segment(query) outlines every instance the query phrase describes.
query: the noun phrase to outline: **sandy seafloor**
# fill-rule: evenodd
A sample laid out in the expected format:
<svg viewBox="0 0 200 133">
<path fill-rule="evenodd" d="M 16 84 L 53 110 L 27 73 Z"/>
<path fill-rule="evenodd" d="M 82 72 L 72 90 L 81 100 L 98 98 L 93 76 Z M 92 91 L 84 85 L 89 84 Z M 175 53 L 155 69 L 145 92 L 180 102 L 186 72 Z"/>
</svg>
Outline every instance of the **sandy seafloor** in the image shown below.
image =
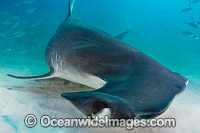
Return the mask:
<svg viewBox="0 0 200 133">
<path fill-rule="evenodd" d="M 44 54 L 47 44 L 55 32 L 58 26 L 65 18 L 67 14 L 67 0 L 58 1 L 52 0 L 35 1 L 35 3 L 29 4 L 25 4 L 21 3 L 21 6 L 14 6 L 15 3 L 8 3 L 12 0 L 2 0 L 0 13 L 8 13 L 0 16 L 0 22 L 5 22 L 18 16 L 21 20 L 13 22 L 13 25 L 6 25 L 1 23 L 0 28 L 0 96 L 0 133 L 10 133 L 17 132 L 21 133 L 32 132 L 54 132 L 81 133 L 110 132 L 119 133 L 123 132 L 156 133 L 200 133 L 200 75 L 200 46 L 199 40 L 183 35 L 179 32 L 182 31 L 189 31 L 199 36 L 199 28 L 195 29 L 183 23 L 185 19 L 190 23 L 192 15 L 199 22 L 199 4 L 192 4 L 193 12 L 186 14 L 179 14 L 181 9 L 188 7 L 188 0 L 179 0 L 175 1 L 165 0 L 161 1 L 153 0 L 149 1 L 113 0 L 106 1 L 100 0 L 91 1 L 87 0 L 82 1 L 78 0 L 74 8 L 73 16 L 77 19 L 102 30 L 114 36 L 129 29 L 134 30 L 122 40 L 127 43 L 150 56 L 171 70 L 180 74 L 189 79 L 190 82 L 185 91 L 174 99 L 168 110 L 160 117 L 168 118 L 176 118 L 176 128 L 139 128 L 129 131 L 119 128 L 47 128 L 43 128 L 39 125 L 31 129 L 24 126 L 24 117 L 28 114 L 35 114 L 38 118 L 45 114 L 58 118 L 78 118 L 83 116 L 66 100 L 61 98 L 60 94 L 65 92 L 89 90 L 87 87 L 65 81 L 56 80 L 38 81 L 32 81 L 16 80 L 6 77 L 7 73 L 26 76 L 35 75 L 39 75 L 48 72 L 45 62 L 45 58 Z M 35 13 L 26 13 L 25 11 L 36 8 Z M 15 36 L 16 33 L 24 33 L 24 36 L 20 37 Z M 18 22 L 21 22 L 15 29 L 10 28 Z M 177 33 L 178 28 L 180 31 Z M 38 24 L 38 26 L 32 26 Z"/>
<path fill-rule="evenodd" d="M 113 132 L 118 133 L 119 132 L 152 133 L 187 133 L 189 132 L 194 133 L 198 133 L 200 130 L 200 100 L 199 93 L 198 89 L 200 89 L 200 79 L 188 76 L 187 78 L 191 81 L 190 82 L 185 91 L 180 95 L 176 97 L 167 111 L 159 117 L 168 118 L 176 118 L 176 128 L 136 128 L 130 131 L 123 128 L 59 128 L 43 128 L 39 123 L 33 128 L 29 128 L 25 127 L 24 122 L 24 117 L 28 114 L 32 114 L 37 115 L 38 119 L 43 115 L 49 115 L 53 118 L 81 118 L 83 117 L 69 102 L 59 96 L 61 93 L 66 92 L 92 90 L 87 87 L 73 83 L 61 80 L 55 79 L 40 81 L 33 81 L 29 82 L 29 85 L 33 85 L 38 87 L 26 87 L 24 88 L 19 86 L 15 87 L 6 86 L 0 87 L 1 91 L 0 96 L 0 132 L 5 133 L 9 133 L 18 132 L 22 133 L 31 132 L 54 132 L 85 133 Z"/>
</svg>

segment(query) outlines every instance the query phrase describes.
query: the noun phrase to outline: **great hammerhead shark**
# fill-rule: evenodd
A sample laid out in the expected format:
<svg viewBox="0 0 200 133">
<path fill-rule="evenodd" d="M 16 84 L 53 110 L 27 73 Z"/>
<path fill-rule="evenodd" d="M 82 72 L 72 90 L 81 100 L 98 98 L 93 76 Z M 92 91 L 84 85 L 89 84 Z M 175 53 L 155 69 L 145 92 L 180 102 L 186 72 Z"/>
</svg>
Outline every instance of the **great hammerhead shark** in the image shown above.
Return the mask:
<svg viewBox="0 0 200 133">
<path fill-rule="evenodd" d="M 183 91 L 188 83 L 188 80 L 177 73 L 171 71 L 150 57 L 129 45 L 121 41 L 121 40 L 129 31 L 123 33 L 115 37 L 112 36 L 96 28 L 74 19 L 72 16 L 72 11 L 75 1 L 76 0 L 69 0 L 68 14 L 67 17 L 59 27 L 56 33 L 50 41 L 46 50 L 46 62 L 49 68 L 50 72 L 41 76 L 25 77 L 21 77 L 8 74 L 11 77 L 21 79 L 43 79 L 55 77 L 61 78 L 95 88 L 97 89 L 89 92 L 67 93 L 62 94 L 61 96 L 68 100 L 79 110 L 86 115 L 101 115 L 106 112 L 111 118 L 150 118 L 158 116 L 166 111 L 175 96 Z"/>
</svg>

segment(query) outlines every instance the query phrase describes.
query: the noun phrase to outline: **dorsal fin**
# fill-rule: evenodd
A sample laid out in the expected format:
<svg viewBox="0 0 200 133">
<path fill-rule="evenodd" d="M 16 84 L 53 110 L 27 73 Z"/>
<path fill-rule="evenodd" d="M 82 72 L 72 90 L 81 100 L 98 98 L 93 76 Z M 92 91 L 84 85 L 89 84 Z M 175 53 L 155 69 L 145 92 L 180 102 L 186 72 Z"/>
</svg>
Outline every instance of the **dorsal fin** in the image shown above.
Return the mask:
<svg viewBox="0 0 200 133">
<path fill-rule="evenodd" d="M 120 34 L 115 37 L 116 38 L 120 40 L 124 38 L 128 33 L 132 31 L 133 30 L 130 30 L 126 31 Z"/>
<path fill-rule="evenodd" d="M 66 19 L 64 20 L 66 20 L 72 16 L 73 7 L 74 7 L 75 0 L 69 0 L 68 7 L 68 14 Z"/>
</svg>

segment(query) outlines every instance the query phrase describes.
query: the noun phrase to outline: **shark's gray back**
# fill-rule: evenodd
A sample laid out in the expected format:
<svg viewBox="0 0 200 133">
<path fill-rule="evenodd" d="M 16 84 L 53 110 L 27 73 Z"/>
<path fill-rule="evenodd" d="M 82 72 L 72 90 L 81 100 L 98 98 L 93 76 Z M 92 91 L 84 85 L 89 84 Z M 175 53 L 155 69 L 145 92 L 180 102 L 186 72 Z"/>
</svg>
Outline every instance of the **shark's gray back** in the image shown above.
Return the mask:
<svg viewBox="0 0 200 133">
<path fill-rule="evenodd" d="M 50 68 L 53 64 L 52 59 L 56 59 L 55 55 L 59 56 L 64 63 L 63 67 L 72 67 L 78 71 L 83 71 L 90 74 L 100 77 L 104 78 L 112 73 L 115 74 L 121 74 L 118 72 L 125 73 L 132 71 L 131 64 L 134 64 L 134 59 L 136 56 L 132 53 L 141 53 L 135 49 L 106 33 L 93 27 L 72 19 L 68 19 L 61 24 L 57 31 L 55 35 L 49 43 L 46 53 L 46 61 Z"/>
<path fill-rule="evenodd" d="M 46 54 L 46 58 L 47 64 L 51 67 L 55 61 L 53 62 L 52 60 L 62 61 L 64 69 L 68 69 L 68 67 L 72 67 L 78 71 L 94 75 L 102 78 L 106 80 L 115 80 L 115 77 L 117 77 L 117 80 L 125 80 L 128 76 L 139 75 L 144 75 L 149 73 L 166 74 L 173 73 L 156 61 L 143 53 L 121 41 L 106 33 L 91 26 L 85 24 L 76 20 L 68 19 L 61 24 L 57 31 L 57 32 L 50 42 L 47 49 Z"/>
</svg>

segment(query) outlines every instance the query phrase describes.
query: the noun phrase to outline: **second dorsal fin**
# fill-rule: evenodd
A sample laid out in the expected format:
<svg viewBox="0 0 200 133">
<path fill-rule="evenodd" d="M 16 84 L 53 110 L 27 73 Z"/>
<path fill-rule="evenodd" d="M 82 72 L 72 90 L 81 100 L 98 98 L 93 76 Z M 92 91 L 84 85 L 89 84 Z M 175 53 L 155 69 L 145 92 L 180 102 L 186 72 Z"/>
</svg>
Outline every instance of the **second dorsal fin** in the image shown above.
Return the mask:
<svg viewBox="0 0 200 133">
<path fill-rule="evenodd" d="M 115 37 L 116 38 L 120 40 L 122 40 L 128 33 L 132 31 L 133 30 L 130 30 L 126 31 L 120 34 Z"/>
</svg>

